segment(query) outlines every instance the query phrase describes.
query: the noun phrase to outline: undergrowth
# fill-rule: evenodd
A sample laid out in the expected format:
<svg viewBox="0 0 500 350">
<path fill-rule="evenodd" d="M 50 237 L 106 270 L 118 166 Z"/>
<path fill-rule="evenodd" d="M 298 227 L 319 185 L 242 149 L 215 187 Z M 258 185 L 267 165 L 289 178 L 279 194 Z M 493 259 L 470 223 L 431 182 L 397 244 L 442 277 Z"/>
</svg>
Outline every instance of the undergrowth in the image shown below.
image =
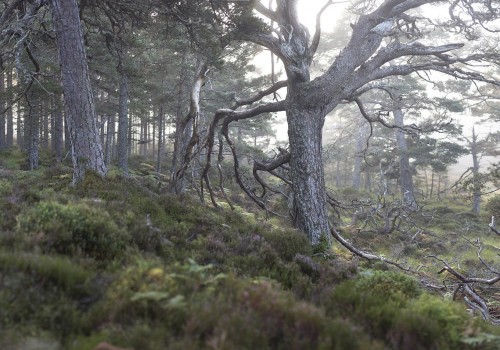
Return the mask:
<svg viewBox="0 0 500 350">
<path fill-rule="evenodd" d="M 181 349 L 494 349 L 499 343 L 500 331 L 463 311 L 464 306 L 420 290 L 418 281 L 379 265 L 360 267 L 357 260 L 337 247 L 333 250 L 327 246 L 311 247 L 304 236 L 292 229 L 278 228 L 268 223 L 245 219 L 240 213 L 203 206 L 188 197 L 178 198 L 165 194 L 154 177 L 138 175 L 126 177 L 114 170 L 106 180 L 90 172 L 81 185 L 70 187 L 71 169 L 60 165 L 30 174 L 13 168 L 14 164 L 5 161 L 0 176 L 0 331 L 0 349 L 28 349 L 31 343 L 48 344 L 45 348 L 91 350 L 102 341 L 137 350 Z"/>
</svg>

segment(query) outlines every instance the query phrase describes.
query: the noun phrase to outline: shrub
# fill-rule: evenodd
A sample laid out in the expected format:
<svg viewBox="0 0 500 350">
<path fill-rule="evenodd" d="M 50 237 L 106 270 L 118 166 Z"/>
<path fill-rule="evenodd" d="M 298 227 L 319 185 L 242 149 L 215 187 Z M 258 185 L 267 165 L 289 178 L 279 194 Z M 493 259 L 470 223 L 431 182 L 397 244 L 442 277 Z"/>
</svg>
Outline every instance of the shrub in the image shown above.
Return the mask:
<svg viewBox="0 0 500 350">
<path fill-rule="evenodd" d="M 484 207 L 484 216 L 485 214 L 489 220 L 491 216 L 495 216 L 496 220 L 500 220 L 500 195 L 495 195 L 489 199 Z"/>
<path fill-rule="evenodd" d="M 10 195 L 13 189 L 13 186 L 11 182 L 9 180 L 0 178 L 0 197 Z"/>
<path fill-rule="evenodd" d="M 125 248 L 128 238 L 127 234 L 119 230 L 117 226 L 106 211 L 101 208 L 94 208 L 84 203 L 70 203 L 65 205 L 49 201 L 39 203 L 33 207 L 21 213 L 18 217 L 18 232 L 29 235 L 31 243 L 39 246 L 44 253 L 53 252 L 68 255 L 80 254 L 86 257 L 90 257 L 100 260 L 112 259 L 119 255 Z"/>
<path fill-rule="evenodd" d="M 418 296 L 420 291 L 416 282 L 408 276 L 388 271 L 376 271 L 368 270 L 357 278 L 353 280 L 346 281 L 337 286 L 332 294 L 332 298 L 327 304 L 327 311 L 333 314 L 339 312 L 346 316 L 355 316 L 361 319 L 363 324 L 368 328 L 371 333 L 378 337 L 383 337 L 392 327 L 395 317 L 399 313 L 401 308 L 405 307 L 409 300 Z"/>
<path fill-rule="evenodd" d="M 396 349 L 437 349 L 441 350 L 465 348 L 461 341 L 463 333 L 466 329 L 474 329 L 474 319 L 470 318 L 460 304 L 432 296 L 428 294 L 422 294 L 410 303 L 397 315 L 392 328 L 389 334 L 391 345 Z"/>
<path fill-rule="evenodd" d="M 312 255 L 312 248 L 305 235 L 295 231 L 289 231 L 283 232 L 275 230 L 270 230 L 263 233 L 265 240 L 269 242 L 283 260 L 290 261 L 294 259 L 297 254 L 306 255 Z"/>
</svg>

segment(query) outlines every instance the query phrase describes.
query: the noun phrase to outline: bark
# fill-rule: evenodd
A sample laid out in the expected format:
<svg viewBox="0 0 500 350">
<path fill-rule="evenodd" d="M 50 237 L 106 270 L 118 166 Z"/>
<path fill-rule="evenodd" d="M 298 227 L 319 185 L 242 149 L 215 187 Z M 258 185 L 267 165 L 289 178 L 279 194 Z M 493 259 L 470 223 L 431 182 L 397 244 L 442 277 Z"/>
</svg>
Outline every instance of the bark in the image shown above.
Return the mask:
<svg viewBox="0 0 500 350">
<path fill-rule="evenodd" d="M 360 125 L 356 136 L 356 142 L 354 164 L 354 168 L 353 172 L 352 185 L 354 189 L 359 190 L 361 186 L 361 169 L 364 158 L 364 150 L 366 143 L 366 129 L 364 123 Z"/>
<path fill-rule="evenodd" d="M 294 224 L 297 228 L 305 233 L 312 244 L 318 244 L 323 235 L 329 240 L 329 227 L 326 203 L 326 195 L 322 157 L 322 129 L 325 117 L 321 111 L 315 110 L 304 110 L 300 104 L 292 103 L 292 107 L 287 109 L 288 133 L 290 144 L 290 161 L 293 197 L 293 205 L 292 209 Z"/>
<path fill-rule="evenodd" d="M 479 160 L 479 153 L 477 135 L 473 126 L 473 131 L 471 143 L 471 151 L 473 162 L 472 172 L 473 176 L 473 206 L 472 211 L 478 214 L 480 213 L 481 195 L 481 186 L 479 176 L 480 163 Z"/>
<path fill-rule="evenodd" d="M 399 156 L 400 180 L 400 187 L 404 203 L 411 206 L 414 206 L 416 202 L 414 192 L 413 180 L 409 161 L 408 150 L 405 134 L 400 128 L 404 127 L 404 115 L 401 109 L 398 109 L 393 112 L 395 126 L 400 127 L 395 129 L 396 143 Z"/>
<path fill-rule="evenodd" d="M 111 163 L 113 152 L 113 143 L 115 132 L 115 116 L 112 114 L 108 116 L 107 121 L 107 127 L 105 149 L 105 162 L 108 167 Z"/>
<path fill-rule="evenodd" d="M 128 127 L 127 152 L 129 158 L 132 154 L 132 148 L 133 132 L 133 128 L 134 118 L 132 114 L 129 114 L 128 119 L 128 123 L 129 127 Z"/>
<path fill-rule="evenodd" d="M 39 157 L 40 119 L 40 100 L 38 91 L 34 89 L 29 92 L 29 111 L 27 117 L 27 121 L 25 118 L 25 128 L 26 126 L 25 134 L 27 142 L 28 164 L 28 170 L 34 170 L 38 169 L 39 165 Z"/>
<path fill-rule="evenodd" d="M 129 131 L 128 114 L 128 78 L 126 74 L 122 72 L 121 79 L 119 89 L 120 89 L 119 100 L 118 132 L 117 143 L 117 149 L 118 167 L 126 174 L 128 174 L 128 167 L 129 145 L 128 135 Z"/>
<path fill-rule="evenodd" d="M 16 134 L 16 141 L 19 148 L 19 149 L 23 150 L 25 149 L 24 140 L 24 133 L 25 125 L 24 120 L 23 120 L 21 111 L 22 111 L 21 103 L 19 102 L 18 101 L 17 108 L 17 114 L 16 123 L 17 127 Z"/>
<path fill-rule="evenodd" d="M 50 0 L 50 6 L 59 54 L 61 69 L 61 77 L 64 94 L 66 117 L 71 143 L 71 151 L 73 163 L 73 184 L 82 181 L 87 170 L 91 170 L 102 176 L 107 174 L 102 148 L 99 138 L 95 110 L 94 100 L 90 83 L 88 68 L 83 40 L 83 33 L 80 23 L 78 7 L 76 0 Z"/>
<path fill-rule="evenodd" d="M 153 159 L 156 153 L 156 131 L 157 123 L 156 123 L 154 118 L 153 117 L 152 126 L 152 134 L 151 138 L 152 144 L 152 153 Z M 154 115 L 154 111 L 153 109 L 153 113 Z"/>
<path fill-rule="evenodd" d="M 182 194 L 185 190 L 185 180 L 184 175 L 189 162 L 190 162 L 192 153 L 198 137 L 197 130 L 197 126 L 199 121 L 200 107 L 199 105 L 201 90 L 207 78 L 208 67 L 203 59 L 198 59 L 196 67 L 196 72 L 194 80 L 191 86 L 190 95 L 190 104 L 189 111 L 187 115 L 176 120 L 176 125 L 174 149 L 174 154 L 172 166 L 172 189 L 175 194 Z"/>
<path fill-rule="evenodd" d="M 6 141 L 7 147 L 13 147 L 14 143 L 14 139 L 13 137 L 14 133 L 13 112 L 13 86 L 12 71 L 10 68 L 7 72 L 7 101 L 9 108 L 6 113 L 7 122 L 6 123 Z"/>
<path fill-rule="evenodd" d="M 172 179 L 176 177 L 176 174 L 180 167 L 180 164 L 182 160 L 182 150 L 183 148 L 181 144 L 187 145 L 191 136 L 192 125 L 182 126 L 187 123 L 183 120 L 187 117 L 184 114 L 183 108 L 187 87 L 187 68 L 186 70 L 187 63 L 186 56 L 188 55 L 184 51 L 181 62 L 181 68 L 179 76 L 179 80 L 177 93 L 176 108 L 175 130 L 174 137 L 174 148 L 172 156 L 172 164 L 170 170 L 170 174 Z M 189 133 L 185 132 L 185 128 L 189 129 Z M 174 186 L 178 186 L 175 183 Z"/>
<path fill-rule="evenodd" d="M 43 124 L 43 129 L 40 131 L 43 131 L 43 136 L 41 136 L 41 148 L 44 150 L 49 150 L 49 141 L 50 143 L 49 128 L 50 116 L 48 102 L 49 101 L 45 100 L 41 103 L 42 110 L 41 112 Z"/>
<path fill-rule="evenodd" d="M 53 142 L 53 148 L 56 158 L 57 162 L 61 162 L 63 157 L 63 145 L 64 147 L 63 140 L 64 129 L 63 122 L 63 114 L 60 101 L 60 97 L 56 96 L 53 100 L 54 116 Z"/>
<path fill-rule="evenodd" d="M 162 156 L 164 152 L 164 119 L 164 114 L 163 105 L 160 105 L 159 113 L 158 118 L 158 137 L 157 158 L 157 165 L 156 169 L 159 174 L 161 173 L 162 163 Z"/>
<path fill-rule="evenodd" d="M 5 110 L 6 102 L 4 97 L 5 87 L 4 70 L 0 71 L 0 149 L 3 149 L 7 148 L 6 133 L 6 115 L 4 111 Z"/>
<path fill-rule="evenodd" d="M 63 109 L 64 131 L 64 147 L 67 153 L 70 149 L 71 151 L 71 139 L 67 119 Z M 64 98 L 63 101 L 64 103 Z"/>
</svg>

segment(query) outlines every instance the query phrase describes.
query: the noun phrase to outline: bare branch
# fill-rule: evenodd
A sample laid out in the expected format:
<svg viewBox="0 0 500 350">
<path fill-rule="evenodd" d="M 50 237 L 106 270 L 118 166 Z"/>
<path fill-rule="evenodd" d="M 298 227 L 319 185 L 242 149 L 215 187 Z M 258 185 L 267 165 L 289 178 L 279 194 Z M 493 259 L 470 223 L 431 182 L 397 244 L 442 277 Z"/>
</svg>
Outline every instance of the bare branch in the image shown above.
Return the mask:
<svg viewBox="0 0 500 350">
<path fill-rule="evenodd" d="M 500 236 L 500 230 L 499 232 L 496 228 L 495 221 L 495 217 L 493 216 L 491 217 L 491 221 L 489 225 L 489 226 L 491 230 L 491 231 Z"/>
<path fill-rule="evenodd" d="M 324 11 L 332 4 L 333 4 L 333 0 L 328 0 L 322 8 L 321 8 L 316 17 L 316 24 L 315 33 L 313 37 L 312 42 L 308 50 L 309 52 L 309 59 L 312 60 L 312 58 L 315 53 L 316 52 L 320 42 L 321 32 L 321 17 Z"/>
<path fill-rule="evenodd" d="M 287 85 L 287 81 L 280 81 L 275 83 L 270 87 L 264 90 L 260 91 L 254 96 L 250 98 L 243 100 L 237 100 L 236 98 L 236 104 L 230 108 L 233 109 L 233 110 L 245 105 L 249 105 L 256 102 L 260 100 L 264 97 L 273 93 L 274 93 L 280 89 L 286 87 Z"/>
<path fill-rule="evenodd" d="M 334 238 L 346 248 L 353 253 L 358 256 L 365 259 L 370 261 L 377 260 L 399 268 L 400 269 L 406 271 L 411 271 L 411 269 L 391 260 L 385 258 L 385 257 L 372 254 L 361 250 L 355 247 L 345 239 L 331 226 L 331 233 Z"/>
<path fill-rule="evenodd" d="M 269 19 L 276 22 L 277 16 L 276 12 L 266 7 L 265 5 L 258 1 L 256 1 L 255 4 L 255 10 Z"/>
<path fill-rule="evenodd" d="M 458 272 L 454 269 L 444 260 L 433 255 L 427 256 L 443 263 L 444 267 L 437 273 L 440 274 L 446 271 L 457 278 L 460 282 L 465 283 L 479 283 L 488 285 L 492 285 L 500 281 L 500 276 L 494 277 L 489 279 L 472 277 L 466 277 L 462 274 Z"/>
</svg>

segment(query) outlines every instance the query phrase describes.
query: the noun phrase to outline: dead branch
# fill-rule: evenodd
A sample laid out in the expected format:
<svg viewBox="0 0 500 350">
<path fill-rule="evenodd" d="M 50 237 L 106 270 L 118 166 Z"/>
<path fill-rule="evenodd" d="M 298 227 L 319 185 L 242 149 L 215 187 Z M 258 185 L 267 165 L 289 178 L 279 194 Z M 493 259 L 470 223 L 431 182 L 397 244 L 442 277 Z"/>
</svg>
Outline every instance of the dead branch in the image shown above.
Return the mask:
<svg viewBox="0 0 500 350">
<path fill-rule="evenodd" d="M 404 266 L 403 265 L 391 260 L 384 257 L 367 252 L 361 250 L 355 247 L 340 235 L 332 225 L 330 225 L 331 227 L 330 231 L 332 236 L 341 244 L 350 251 L 356 255 L 364 259 L 371 261 L 377 260 L 387 264 L 392 265 L 404 271 L 408 272 L 413 271 L 409 268 Z"/>
<path fill-rule="evenodd" d="M 500 230 L 499 232 L 496 228 L 495 222 L 495 218 L 493 215 L 491 218 L 491 221 L 489 225 L 491 231 L 500 236 Z"/>
</svg>

